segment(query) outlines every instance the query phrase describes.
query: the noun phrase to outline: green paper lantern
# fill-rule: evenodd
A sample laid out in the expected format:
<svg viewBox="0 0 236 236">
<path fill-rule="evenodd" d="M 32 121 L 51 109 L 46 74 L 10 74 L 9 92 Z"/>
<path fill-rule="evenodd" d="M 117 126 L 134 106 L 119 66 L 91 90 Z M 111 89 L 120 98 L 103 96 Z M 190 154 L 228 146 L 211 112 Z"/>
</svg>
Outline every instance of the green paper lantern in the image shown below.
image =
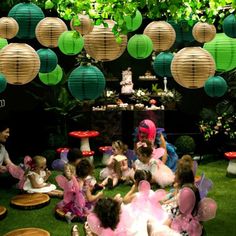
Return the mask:
<svg viewBox="0 0 236 236">
<path fill-rule="evenodd" d="M 0 93 L 1 93 L 5 90 L 7 86 L 7 82 L 4 75 L 0 73 Z"/>
<path fill-rule="evenodd" d="M 158 75 L 159 75 L 163 77 L 172 77 L 171 68 L 171 63 L 173 59 L 174 55 L 172 53 L 168 52 L 161 52 L 161 53 L 157 55 L 154 61 L 153 66 L 154 72 Z"/>
<path fill-rule="evenodd" d="M 58 59 L 56 53 L 50 49 L 39 49 L 37 52 L 38 56 L 39 54 L 40 62 L 40 68 L 39 72 L 42 73 L 48 73 L 54 70 L 56 67 L 58 63 Z"/>
<path fill-rule="evenodd" d="M 75 55 L 79 53 L 83 49 L 84 45 L 84 40 L 80 33 L 73 31 L 64 31 L 60 36 L 58 40 L 58 44 L 60 51 L 66 55 Z"/>
<path fill-rule="evenodd" d="M 204 85 L 204 89 L 207 95 L 211 97 L 219 97 L 223 96 L 226 92 L 228 88 L 226 81 L 220 76 L 213 76 L 209 77 L 207 81 L 206 81 Z"/>
<path fill-rule="evenodd" d="M 235 68 L 236 68 L 236 39 L 231 38 L 227 36 L 223 33 L 218 33 L 213 40 L 209 42 L 204 44 L 203 48 L 209 52 L 211 54 L 215 61 L 216 67 L 216 71 L 224 72 L 229 71 Z"/>
<path fill-rule="evenodd" d="M 46 85 L 55 85 L 59 83 L 63 77 L 63 73 L 62 69 L 58 64 L 55 69 L 52 71 L 48 73 L 39 73 L 39 77 L 40 81 Z"/>
<path fill-rule="evenodd" d="M 20 3 L 16 5 L 9 11 L 8 16 L 14 18 L 17 22 L 19 26 L 19 30 L 16 36 L 17 37 L 21 39 L 31 39 L 35 38 L 35 29 L 39 21 L 40 21 L 45 17 L 43 11 L 36 5 L 32 3 Z"/>
<path fill-rule="evenodd" d="M 7 39 L 3 38 L 0 38 L 0 49 L 1 49 L 7 45 L 8 45 L 8 43 Z"/>
<path fill-rule="evenodd" d="M 152 41 L 147 35 L 141 34 L 136 34 L 130 38 L 128 42 L 127 49 L 129 54 L 133 57 L 137 59 L 144 59 L 150 56 L 153 50 L 153 45 Z"/>
<path fill-rule="evenodd" d="M 223 22 L 223 31 L 227 36 L 232 38 L 236 38 L 236 19 L 234 14 L 231 14 L 225 18 Z"/>
<path fill-rule="evenodd" d="M 98 98 L 103 92 L 105 88 L 105 78 L 103 74 L 97 67 L 90 65 L 82 65 L 84 66 L 80 66 L 73 70 L 69 76 L 68 83 L 69 90 L 74 98 L 81 100 L 92 100 Z"/>
<path fill-rule="evenodd" d="M 141 26 L 142 22 L 142 15 L 139 10 L 137 10 L 134 17 L 133 18 L 130 16 L 124 16 L 124 20 L 128 31 L 131 32 L 135 31 L 136 30 Z"/>
</svg>

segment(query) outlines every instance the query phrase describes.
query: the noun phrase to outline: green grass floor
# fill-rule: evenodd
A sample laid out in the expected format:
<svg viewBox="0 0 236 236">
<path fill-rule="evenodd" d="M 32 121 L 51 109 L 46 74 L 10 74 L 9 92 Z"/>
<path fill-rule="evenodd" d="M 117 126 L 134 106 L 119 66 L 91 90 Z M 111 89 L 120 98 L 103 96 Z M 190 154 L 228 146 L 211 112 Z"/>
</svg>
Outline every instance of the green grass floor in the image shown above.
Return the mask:
<svg viewBox="0 0 236 236">
<path fill-rule="evenodd" d="M 204 235 L 211 236 L 236 236 L 236 229 L 235 225 L 236 219 L 236 178 L 232 178 L 226 177 L 226 169 L 229 161 L 222 159 L 214 159 L 210 156 L 206 156 L 199 166 L 198 171 L 198 176 L 204 171 L 207 177 L 211 179 L 214 183 L 213 189 L 209 192 L 208 196 L 214 198 L 218 205 L 217 214 L 215 219 L 204 223 L 205 233 Z M 61 200 L 54 198 L 52 198 L 49 204 L 40 209 L 26 210 L 15 209 L 10 206 L 10 201 L 13 196 L 19 194 L 19 190 L 11 188 L 12 189 L 0 189 L 0 205 L 4 206 L 8 209 L 7 215 L 4 219 L 0 220 L 0 236 L 1 236 L 8 232 L 18 228 L 29 227 L 38 227 L 47 230 L 53 236 L 70 236 L 70 232 L 71 228 L 75 223 L 68 224 L 67 222 L 56 219 L 54 214 L 54 210 L 56 203 Z M 113 190 L 105 190 L 105 196 L 113 196 L 117 193 L 121 193 L 122 197 L 129 189 L 129 186 L 120 185 Z M 79 227 L 81 236 L 85 235 L 83 231 L 83 224 L 77 223 Z M 59 173 L 53 172 L 52 178 Z M 95 172 L 97 175 L 100 168 L 97 168 Z"/>
</svg>

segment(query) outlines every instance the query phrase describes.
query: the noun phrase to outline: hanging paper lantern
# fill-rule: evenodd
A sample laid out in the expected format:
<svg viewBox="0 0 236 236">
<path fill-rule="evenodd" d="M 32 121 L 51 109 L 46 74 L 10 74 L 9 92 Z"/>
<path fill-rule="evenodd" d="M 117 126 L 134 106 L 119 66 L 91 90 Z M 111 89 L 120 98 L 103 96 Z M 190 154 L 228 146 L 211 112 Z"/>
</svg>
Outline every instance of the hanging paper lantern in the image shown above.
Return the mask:
<svg viewBox="0 0 236 236">
<path fill-rule="evenodd" d="M 229 71 L 235 68 L 236 68 L 236 39 L 231 38 L 227 36 L 223 33 L 217 33 L 215 37 L 212 41 L 209 42 L 204 44 L 203 48 L 206 50 L 211 54 L 215 61 L 216 65 L 216 70 L 219 71 Z"/>
<path fill-rule="evenodd" d="M 199 22 L 195 24 L 192 30 L 193 38 L 194 36 L 195 40 L 201 43 L 209 42 L 209 41 L 213 40 L 216 34 L 216 29 L 214 25 L 206 23 L 200 22 Z"/>
<path fill-rule="evenodd" d="M 53 71 L 56 67 L 58 63 L 58 59 L 56 53 L 54 52 L 50 49 L 39 49 L 37 52 L 38 56 L 39 54 L 40 62 L 40 68 L 39 72 L 43 73 L 47 73 Z"/>
<path fill-rule="evenodd" d="M 70 27 L 71 29 L 76 31 L 83 35 L 90 33 L 93 29 L 94 26 L 92 21 L 89 17 L 88 15 L 78 14 L 78 18 L 80 22 L 80 25 L 79 26 L 75 26 L 76 18 L 73 18 L 70 22 Z"/>
<path fill-rule="evenodd" d="M 40 21 L 36 27 L 36 37 L 40 44 L 46 47 L 53 48 L 58 46 L 58 39 L 61 34 L 65 31 L 67 31 L 67 27 L 65 23 L 60 18 L 54 17 L 47 17 Z"/>
<path fill-rule="evenodd" d="M 177 83 L 186 88 L 194 89 L 203 87 L 206 80 L 215 73 L 215 65 L 214 60 L 208 52 L 200 47 L 187 47 L 182 49 L 177 53 L 175 54 L 171 64 L 171 70 L 173 77 Z"/>
<path fill-rule="evenodd" d="M 35 38 L 35 29 L 37 24 L 45 17 L 43 11 L 36 5 L 32 3 L 20 3 L 16 5 L 9 11 L 8 16 L 14 18 L 17 22 L 19 26 L 19 30 L 16 36 L 17 37 L 21 39 L 30 39 Z"/>
<path fill-rule="evenodd" d="M 39 77 L 40 81 L 46 85 L 55 85 L 59 83 L 63 77 L 63 73 L 62 69 L 58 64 L 55 69 L 52 71 L 48 73 L 39 73 Z"/>
<path fill-rule="evenodd" d="M 34 49 L 30 46 L 28 44 L 20 43 L 11 43 L 3 48 L 0 52 L 0 71 L 4 74 L 6 79 L 8 83 L 16 85 L 22 85 L 28 83 L 34 79 L 38 73 L 39 72 L 40 64 L 40 60 L 38 55 Z"/>
<path fill-rule="evenodd" d="M 0 38 L 0 49 L 4 48 L 7 44 L 8 46 L 8 41 L 4 38 Z"/>
<path fill-rule="evenodd" d="M 103 74 L 97 67 L 90 65 L 83 65 L 85 66 L 80 66 L 73 70 L 69 77 L 68 82 L 68 86 L 71 93 L 74 98 L 81 100 L 90 100 L 98 98 L 103 92 L 105 88 L 105 78 Z"/>
<path fill-rule="evenodd" d="M 126 25 L 127 30 L 130 32 L 132 32 L 136 30 L 141 26 L 142 22 L 142 15 L 139 10 L 136 10 L 135 16 L 134 17 L 128 16 L 124 16 L 124 20 Z"/>
<path fill-rule="evenodd" d="M 14 38 L 17 34 L 19 30 L 19 27 L 17 22 L 14 18 L 10 17 L 3 17 L 1 18 L 0 19 L 0 37 L 8 39 Z"/>
<path fill-rule="evenodd" d="M 0 73 L 0 93 L 1 93 L 5 90 L 7 86 L 7 82 L 4 75 Z"/>
<path fill-rule="evenodd" d="M 72 31 L 65 31 L 59 36 L 58 45 L 60 50 L 66 55 L 75 55 L 79 53 L 83 49 L 84 45 L 84 41 L 83 37 L 79 33 Z"/>
<path fill-rule="evenodd" d="M 88 34 L 83 36 L 84 38 L 84 47 L 87 53 L 93 58 L 99 61 L 110 61 L 114 60 L 118 58 L 122 55 L 126 48 L 127 42 L 127 36 L 125 35 L 120 35 L 120 36 L 122 40 L 120 43 L 117 42 L 113 32 L 112 31 L 113 25 L 114 27 L 115 22 L 111 20 L 107 20 L 105 21 L 108 25 L 108 27 L 104 27 L 104 25 L 102 24 L 98 26 L 94 26 L 94 27 L 93 31 Z"/>
<path fill-rule="evenodd" d="M 127 49 L 129 54 L 133 57 L 137 59 L 144 59 L 151 55 L 151 54 L 153 50 L 153 45 L 152 41 L 147 35 L 141 34 L 136 34 L 130 38 L 128 42 Z"/>
<path fill-rule="evenodd" d="M 204 89 L 207 95 L 211 97 L 219 97 L 223 96 L 226 92 L 228 87 L 226 81 L 220 76 L 210 76 L 206 82 L 205 81 Z"/>
<path fill-rule="evenodd" d="M 154 72 L 158 75 L 162 76 L 163 77 L 172 77 L 171 70 L 171 63 L 173 59 L 174 55 L 172 53 L 168 52 L 162 52 L 158 55 L 157 55 L 154 61 L 153 66 Z"/>
<path fill-rule="evenodd" d="M 236 19 L 234 14 L 231 14 L 229 15 L 224 19 L 223 24 L 223 31 L 227 36 L 232 38 L 236 38 Z"/>
<path fill-rule="evenodd" d="M 148 24 L 144 30 L 144 34 L 150 37 L 153 43 L 153 50 L 156 51 L 165 51 L 169 49 L 174 43 L 176 38 L 176 34 L 174 28 L 168 23 L 164 21 L 154 21 L 149 24 Z"/>
<path fill-rule="evenodd" d="M 176 33 L 176 38 L 175 42 L 177 43 L 181 43 L 190 42 L 194 41 L 194 36 L 193 38 L 192 30 L 194 25 L 190 26 L 186 20 L 181 20 L 178 22 L 176 22 L 172 20 L 171 20 L 167 22 L 170 24 L 171 24 L 174 29 Z M 196 21 L 195 24 L 197 23 Z"/>
</svg>

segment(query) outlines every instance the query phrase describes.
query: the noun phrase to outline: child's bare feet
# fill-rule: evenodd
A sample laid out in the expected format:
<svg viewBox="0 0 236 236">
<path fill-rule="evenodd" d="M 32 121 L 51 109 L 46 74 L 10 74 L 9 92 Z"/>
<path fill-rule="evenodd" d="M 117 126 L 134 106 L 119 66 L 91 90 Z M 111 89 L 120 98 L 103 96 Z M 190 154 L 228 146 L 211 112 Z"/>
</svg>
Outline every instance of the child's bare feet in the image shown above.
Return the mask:
<svg viewBox="0 0 236 236">
<path fill-rule="evenodd" d="M 71 229 L 71 236 L 79 236 L 79 230 L 77 225 L 73 225 Z"/>
</svg>

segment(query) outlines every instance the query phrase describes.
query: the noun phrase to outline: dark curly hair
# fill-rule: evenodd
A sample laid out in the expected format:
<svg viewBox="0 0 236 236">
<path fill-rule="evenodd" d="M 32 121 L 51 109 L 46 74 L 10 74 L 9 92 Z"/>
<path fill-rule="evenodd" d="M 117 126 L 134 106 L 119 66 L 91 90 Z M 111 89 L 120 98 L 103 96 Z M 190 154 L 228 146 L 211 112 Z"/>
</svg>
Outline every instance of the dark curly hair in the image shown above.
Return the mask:
<svg viewBox="0 0 236 236">
<path fill-rule="evenodd" d="M 74 163 L 75 162 L 79 159 L 82 159 L 83 157 L 81 150 L 78 148 L 71 148 L 73 149 L 69 149 L 67 156 L 67 158 L 70 163 Z"/>
<path fill-rule="evenodd" d="M 137 185 L 138 185 L 140 181 L 145 180 L 149 182 L 151 181 L 152 177 L 152 175 L 150 171 L 143 170 L 139 170 L 139 169 L 135 171 L 134 178 Z"/>
<path fill-rule="evenodd" d="M 90 161 L 86 159 L 82 159 L 76 166 L 76 173 L 79 178 L 84 178 L 91 174 L 92 174 L 93 170 L 93 166 L 90 162 Z"/>
<path fill-rule="evenodd" d="M 138 153 L 142 155 L 143 156 L 151 157 L 150 156 L 152 155 L 153 149 L 151 141 L 150 141 L 147 139 L 143 139 L 142 142 L 144 145 L 140 145 L 142 146 L 138 147 L 137 152 Z"/>
<path fill-rule="evenodd" d="M 119 222 L 120 218 L 121 207 L 119 202 L 113 199 L 108 197 L 109 198 L 103 198 L 98 200 L 96 204 L 94 209 L 94 213 L 96 214 L 100 221 L 103 228 L 110 228 L 113 230 L 115 230 Z"/>
</svg>

